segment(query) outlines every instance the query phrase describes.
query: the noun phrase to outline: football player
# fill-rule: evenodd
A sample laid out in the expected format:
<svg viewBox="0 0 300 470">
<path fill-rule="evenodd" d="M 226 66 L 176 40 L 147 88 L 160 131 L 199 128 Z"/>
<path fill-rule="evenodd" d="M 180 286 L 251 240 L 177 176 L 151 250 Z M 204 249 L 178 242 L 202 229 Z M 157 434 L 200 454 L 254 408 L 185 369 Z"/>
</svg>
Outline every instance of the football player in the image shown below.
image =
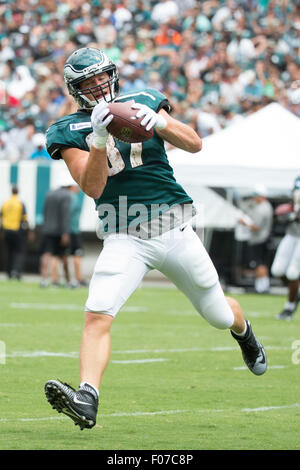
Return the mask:
<svg viewBox="0 0 300 470">
<path fill-rule="evenodd" d="M 297 309 L 299 299 L 298 297 L 300 270 L 300 177 L 297 177 L 294 182 L 292 193 L 292 202 L 287 204 L 282 204 L 275 209 L 275 214 L 280 222 L 287 224 L 285 235 L 279 244 L 271 268 L 271 272 L 274 277 L 282 278 L 288 287 L 288 298 L 281 313 L 276 316 L 277 319 L 290 320 Z"/>
<path fill-rule="evenodd" d="M 62 118 L 51 126 L 47 133 L 47 149 L 53 159 L 63 159 L 74 179 L 85 193 L 94 199 L 98 211 L 104 246 L 95 264 L 85 308 L 85 317 L 80 354 L 80 369 L 81 381 L 78 391 L 58 380 L 49 380 L 45 385 L 46 396 L 53 408 L 68 415 L 81 429 L 94 427 L 96 421 L 99 388 L 102 376 L 110 357 L 110 329 L 116 315 L 150 269 L 157 269 L 169 278 L 189 299 L 199 313 L 213 326 L 220 329 L 229 329 L 241 348 L 245 363 L 254 374 L 261 375 L 266 371 L 267 363 L 264 348 L 253 333 L 250 323 L 245 320 L 241 307 L 234 299 L 225 297 L 220 285 L 217 272 L 209 256 L 189 222 L 193 214 L 192 199 L 176 181 L 165 151 L 164 141 L 191 153 L 201 151 L 202 140 L 192 128 L 171 117 L 171 107 L 167 98 L 154 88 L 124 95 L 120 94 L 117 66 L 100 50 L 87 47 L 74 51 L 65 63 L 64 78 L 69 92 L 75 99 L 79 107 L 78 111 Z M 142 143 L 130 144 L 114 139 L 106 130 L 113 117 L 108 108 L 110 102 L 122 102 L 133 100 L 137 118 L 143 116 L 142 125 L 154 130 L 153 137 Z"/>
</svg>

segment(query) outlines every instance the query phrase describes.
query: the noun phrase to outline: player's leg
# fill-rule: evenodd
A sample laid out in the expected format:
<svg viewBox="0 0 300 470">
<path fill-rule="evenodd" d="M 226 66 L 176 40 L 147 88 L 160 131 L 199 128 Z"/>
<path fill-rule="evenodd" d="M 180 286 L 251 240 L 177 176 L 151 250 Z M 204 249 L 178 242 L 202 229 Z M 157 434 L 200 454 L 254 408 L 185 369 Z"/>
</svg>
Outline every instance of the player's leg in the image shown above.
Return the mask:
<svg viewBox="0 0 300 470">
<path fill-rule="evenodd" d="M 47 250 L 51 255 L 49 259 L 49 268 L 50 272 L 51 284 L 53 286 L 58 286 L 59 284 L 59 267 L 61 250 L 60 241 L 61 237 L 59 236 L 49 235 L 46 242 Z"/>
<path fill-rule="evenodd" d="M 279 315 L 275 318 L 284 319 L 288 320 L 292 318 L 297 309 L 299 301 L 299 288 L 300 266 L 300 239 L 297 237 L 296 241 L 291 259 L 286 271 L 286 277 L 288 285 L 288 299 L 285 305 L 284 311 Z"/>
<path fill-rule="evenodd" d="M 291 281 L 287 280 L 288 294 L 288 298 L 281 313 L 277 314 L 275 318 L 277 319 L 286 320 L 290 320 L 293 316 L 297 309 L 299 301 L 299 283 L 300 285 L 299 279 L 297 280 L 293 280 Z"/>
<path fill-rule="evenodd" d="M 46 382 L 45 389 L 48 400 L 53 407 L 69 416 L 82 428 L 95 425 L 98 406 L 98 391 L 101 383 L 101 379 L 108 363 L 110 355 L 110 329 L 115 317 L 123 305 L 138 286 L 143 277 L 149 269 L 143 260 L 138 254 L 134 242 L 128 236 L 107 237 L 104 243 L 104 247 L 96 263 L 89 287 L 89 293 L 86 305 L 85 320 L 80 351 L 80 368 L 81 384 L 77 392 L 67 385 L 57 381 Z"/>
<path fill-rule="evenodd" d="M 59 266 L 60 260 L 59 256 L 55 255 L 53 255 L 51 259 L 51 280 L 52 286 L 58 286 L 59 284 Z"/>
<path fill-rule="evenodd" d="M 85 320 L 82 337 L 80 352 L 80 369 L 81 383 L 86 382 L 94 386 L 98 390 L 100 386 L 101 379 L 109 361 L 110 355 L 110 331 L 114 318 L 113 316 L 99 313 L 85 312 Z"/>
<path fill-rule="evenodd" d="M 62 254 L 61 258 L 60 256 L 60 262 L 61 260 L 66 285 L 69 285 L 70 281 L 70 274 L 69 259 L 69 255 L 67 254 Z"/>
<path fill-rule="evenodd" d="M 255 278 L 255 289 L 257 293 L 265 293 L 269 291 L 270 285 L 269 272 L 268 268 L 266 264 L 267 250 L 267 241 L 253 246 L 255 250 L 256 248 L 257 253 L 256 257 Z"/>
<path fill-rule="evenodd" d="M 82 286 L 87 285 L 83 278 L 82 270 L 83 248 L 81 236 L 81 234 L 71 234 L 71 253 L 73 257 L 74 274 L 75 280 L 75 286 Z"/>
<path fill-rule="evenodd" d="M 49 267 L 51 260 L 51 253 L 46 251 L 47 252 L 43 252 L 40 256 L 40 274 L 41 278 L 40 283 L 40 287 L 46 287 L 48 284 L 48 275 Z"/>
<path fill-rule="evenodd" d="M 269 273 L 268 268 L 267 266 L 263 264 L 259 264 L 255 269 L 255 289 L 257 293 L 265 293 L 269 291 L 270 285 Z"/>
<path fill-rule="evenodd" d="M 45 288 L 48 284 L 48 279 L 51 261 L 51 250 L 49 246 L 49 239 L 47 235 L 42 235 L 39 248 L 39 263 L 40 283 L 40 287 Z"/>
<path fill-rule="evenodd" d="M 161 270 L 190 300 L 199 313 L 213 326 L 220 329 L 230 329 L 233 336 L 238 342 L 242 350 L 244 360 L 249 368 L 254 374 L 260 375 L 266 371 L 266 358 L 264 350 L 262 346 L 256 338 L 253 332 L 250 324 L 245 318 L 241 306 L 236 300 L 225 297 L 219 282 L 217 273 L 209 256 L 202 244 L 199 238 L 193 231 L 191 227 L 187 226 L 178 236 L 176 241 L 166 241 L 168 248 L 166 258 Z"/>
<path fill-rule="evenodd" d="M 82 255 L 73 254 L 74 274 L 74 276 L 77 283 L 79 284 L 83 282 L 82 271 L 81 267 L 82 263 Z"/>
<path fill-rule="evenodd" d="M 110 237 L 105 241 L 103 250 L 100 255 L 96 263 L 94 271 L 89 287 L 89 293 L 86 305 L 86 313 L 81 350 L 81 375 L 82 381 L 88 381 L 98 388 L 100 384 L 101 378 L 103 371 L 103 364 L 107 363 L 106 358 L 103 362 L 104 353 L 103 348 L 107 351 L 106 357 L 109 353 L 109 330 L 113 319 L 130 296 L 134 292 L 149 269 L 145 263 L 140 257 L 137 251 L 138 248 L 130 237 L 118 236 L 120 237 Z M 94 343 L 94 347 L 90 346 Z"/>
<path fill-rule="evenodd" d="M 297 242 L 297 238 L 290 235 L 285 235 L 279 244 L 277 249 L 275 255 L 271 268 L 271 272 L 272 276 L 276 277 L 281 278 L 286 275 L 286 272 L 293 255 L 294 250 Z"/>
<path fill-rule="evenodd" d="M 13 271 L 12 273 L 14 278 L 16 279 L 20 279 L 22 274 L 25 258 L 25 254 L 26 244 L 25 235 L 22 230 L 21 230 L 14 232 L 14 244 L 15 242 L 14 255 Z"/>
<path fill-rule="evenodd" d="M 13 250 L 14 248 L 11 235 L 12 231 L 8 230 L 4 230 L 3 245 L 3 253 L 5 272 L 6 270 L 8 278 L 12 278 L 13 255 Z"/>
<path fill-rule="evenodd" d="M 299 264 L 300 266 L 299 253 L 295 256 L 297 248 L 298 240 L 297 238 L 287 234 L 283 238 L 278 246 L 271 268 L 271 272 L 273 276 L 283 278 L 288 287 L 288 298 L 283 309 L 276 317 L 276 319 L 290 319 L 297 307 L 298 299 L 299 277 Z"/>
</svg>

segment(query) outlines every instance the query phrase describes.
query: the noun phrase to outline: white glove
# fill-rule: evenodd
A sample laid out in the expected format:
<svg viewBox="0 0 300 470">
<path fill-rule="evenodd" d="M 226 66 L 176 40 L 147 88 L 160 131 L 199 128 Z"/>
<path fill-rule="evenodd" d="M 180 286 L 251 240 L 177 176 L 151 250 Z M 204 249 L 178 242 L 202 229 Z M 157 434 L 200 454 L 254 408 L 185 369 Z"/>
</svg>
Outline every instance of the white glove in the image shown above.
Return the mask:
<svg viewBox="0 0 300 470">
<path fill-rule="evenodd" d="M 167 122 L 165 118 L 161 115 L 157 113 L 153 110 L 147 106 L 142 104 L 136 103 L 135 102 L 132 106 L 133 109 L 137 109 L 139 110 L 136 115 L 136 118 L 144 117 L 141 123 L 142 126 L 146 126 L 146 130 L 148 131 L 153 128 L 160 130 L 164 129 L 167 125 Z"/>
<path fill-rule="evenodd" d="M 93 130 L 94 135 L 93 142 L 93 146 L 97 148 L 105 148 L 108 137 L 108 132 L 106 128 L 113 118 L 113 115 L 109 114 L 108 104 L 104 99 L 95 106 L 91 115 L 91 122 Z"/>
</svg>

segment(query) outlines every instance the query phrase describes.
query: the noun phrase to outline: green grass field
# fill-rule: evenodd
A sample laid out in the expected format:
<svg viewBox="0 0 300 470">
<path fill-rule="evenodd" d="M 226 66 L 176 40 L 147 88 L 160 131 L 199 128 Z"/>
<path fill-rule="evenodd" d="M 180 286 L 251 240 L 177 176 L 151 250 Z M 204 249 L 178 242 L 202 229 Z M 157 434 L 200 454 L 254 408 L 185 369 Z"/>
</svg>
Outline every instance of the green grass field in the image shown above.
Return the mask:
<svg viewBox="0 0 300 470">
<path fill-rule="evenodd" d="M 245 369 L 240 351 L 228 331 L 217 330 L 208 325 L 195 311 L 183 295 L 175 289 L 164 287 L 142 287 L 136 291 L 119 314 L 113 326 L 111 361 L 104 375 L 97 425 L 91 430 L 80 431 L 70 419 L 51 409 L 44 396 L 44 383 L 49 379 L 60 379 L 78 387 L 79 365 L 78 356 L 83 318 L 83 308 L 88 289 L 68 290 L 63 288 L 41 289 L 35 283 L 2 281 L 0 285 L 1 298 L 0 339 L 6 354 L 0 365 L 1 382 L 0 395 L 0 450 L 65 450 L 69 449 L 86 450 L 153 450 L 157 449 L 180 450 L 254 450 L 291 450 L 300 448 L 300 362 L 300 353 L 292 348 L 293 342 L 300 339 L 300 314 L 289 322 L 280 322 L 273 318 L 282 307 L 286 298 L 279 296 L 237 295 L 257 335 L 265 345 L 270 368 L 264 376 L 256 377 Z"/>
</svg>

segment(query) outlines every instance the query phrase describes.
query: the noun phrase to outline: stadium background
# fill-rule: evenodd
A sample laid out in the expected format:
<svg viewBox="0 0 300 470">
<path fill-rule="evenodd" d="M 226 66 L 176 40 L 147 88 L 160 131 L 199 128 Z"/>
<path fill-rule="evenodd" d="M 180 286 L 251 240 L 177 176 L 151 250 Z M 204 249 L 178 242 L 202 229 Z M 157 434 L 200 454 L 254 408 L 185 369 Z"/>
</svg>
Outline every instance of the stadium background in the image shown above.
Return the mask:
<svg viewBox="0 0 300 470">
<path fill-rule="evenodd" d="M 1 328 L 0 345 L 1 385 L 0 448 L 11 450 L 81 450 L 80 455 L 85 457 L 84 450 L 115 449 L 116 456 L 123 449 L 149 449 L 173 449 L 299 450 L 299 314 L 290 322 L 278 322 L 273 319 L 285 303 L 285 295 L 235 294 L 268 351 L 269 371 L 258 379 L 247 371 L 230 335 L 214 330 L 194 312 L 186 298 L 171 286 L 146 283 L 132 295 L 115 325 L 111 362 L 101 388 L 101 409 L 97 426 L 87 436 L 71 425 L 67 417 L 56 416 L 46 402 L 43 391 L 45 381 L 53 377 L 62 377 L 74 386 L 78 380 L 78 354 L 86 289 L 40 289 L 35 277 L 33 282 L 1 281 Z M 9 193 L 11 183 L 18 183 L 21 195 L 26 199 L 31 222 L 40 224 L 44 191 L 56 183 L 56 163 L 46 158 L 30 158 L 37 142 L 41 142 L 48 124 L 73 108 L 65 92 L 62 79 L 64 60 L 73 49 L 90 44 L 102 48 L 118 62 L 124 88 L 155 85 L 170 98 L 174 107 L 174 115 L 193 126 L 204 136 L 213 135 L 246 117 L 273 101 L 299 117 L 300 105 L 299 92 L 300 38 L 299 0 L 174 1 L 26 0 L 0 0 L 0 203 Z M 211 241 L 213 257 L 222 276 L 229 272 L 233 230 L 217 231 Z M 27 273 L 36 268 L 37 246 L 33 246 L 27 259 Z M 82 228 L 91 201 L 82 196 Z M 84 232 L 86 248 L 96 243 L 94 232 Z M 273 454 L 286 460 L 287 452 Z M 281 140 L 283 136 L 279 131 L 274 137 Z"/>
<path fill-rule="evenodd" d="M 206 1 L 180 0 L 145 1 L 141 0 L 99 1 L 71 0 L 60 2 L 45 0 L 22 0 L 17 3 L 12 1 L 0 1 L 0 131 L 1 203 L 9 194 L 11 182 L 19 184 L 21 197 L 25 199 L 31 223 L 39 229 L 42 219 L 43 200 L 47 190 L 56 184 L 56 167 L 45 153 L 35 154 L 36 148 L 43 140 L 47 127 L 61 116 L 74 110 L 74 104 L 67 94 L 63 82 L 63 67 L 66 57 L 76 48 L 89 45 L 101 48 L 118 64 L 121 80 L 121 89 L 127 92 L 149 86 L 157 88 L 168 96 L 173 106 L 173 115 L 192 126 L 204 137 L 224 129 L 273 102 L 277 102 L 296 116 L 300 116 L 299 82 L 300 78 L 300 2 L 288 0 L 210 0 Z M 223 266 L 226 272 L 230 270 L 232 233 L 215 233 L 215 242 L 211 244 L 211 254 L 217 266 Z M 82 195 L 82 212 L 81 227 L 88 245 L 92 239 L 88 207 L 94 203 Z M 37 270 L 37 244 L 28 258 L 26 268 L 29 272 Z M 227 249 L 218 254 L 218 239 L 221 235 Z"/>
</svg>

